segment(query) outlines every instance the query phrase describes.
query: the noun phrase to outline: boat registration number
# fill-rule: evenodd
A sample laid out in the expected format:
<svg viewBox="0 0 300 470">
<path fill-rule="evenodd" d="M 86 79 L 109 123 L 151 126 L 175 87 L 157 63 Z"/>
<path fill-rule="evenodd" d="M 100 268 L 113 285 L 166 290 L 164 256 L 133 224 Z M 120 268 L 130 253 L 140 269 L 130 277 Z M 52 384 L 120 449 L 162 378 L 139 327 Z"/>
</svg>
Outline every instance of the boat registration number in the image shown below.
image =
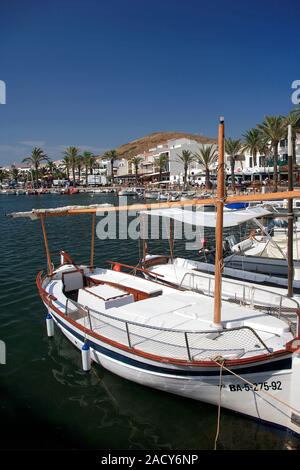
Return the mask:
<svg viewBox="0 0 300 470">
<path fill-rule="evenodd" d="M 229 385 L 224 388 L 229 388 L 229 391 L 235 392 L 242 391 L 258 391 L 263 390 L 267 391 L 272 390 L 282 390 L 282 385 L 281 381 L 272 381 L 270 382 L 265 382 L 253 383 L 253 385 L 247 384 L 248 383 L 238 384 L 227 384 Z"/>
</svg>

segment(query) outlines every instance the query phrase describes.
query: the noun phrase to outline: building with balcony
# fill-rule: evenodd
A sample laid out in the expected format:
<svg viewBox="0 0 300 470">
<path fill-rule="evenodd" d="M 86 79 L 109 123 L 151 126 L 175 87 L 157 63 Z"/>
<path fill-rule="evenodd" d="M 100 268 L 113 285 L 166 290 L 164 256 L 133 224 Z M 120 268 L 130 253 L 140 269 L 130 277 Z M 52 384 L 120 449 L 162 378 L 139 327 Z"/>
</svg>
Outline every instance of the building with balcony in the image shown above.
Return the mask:
<svg viewBox="0 0 300 470">
<path fill-rule="evenodd" d="M 272 179 L 274 171 L 274 163 L 272 154 L 268 155 L 260 154 L 256 155 L 256 166 L 253 157 L 250 152 L 246 151 L 241 159 L 242 160 L 236 159 L 235 166 L 235 174 L 240 175 L 247 180 L 256 181 L 262 181 L 266 178 Z M 288 161 L 287 139 L 282 139 L 278 145 L 278 179 L 283 181 L 287 179 L 287 175 L 288 171 L 287 167 Z M 300 135 L 298 133 L 296 143 L 296 166 L 294 170 L 294 177 L 298 182 L 300 171 Z M 229 175 L 230 172 L 230 157 L 225 154 L 226 170 Z"/>
<path fill-rule="evenodd" d="M 184 138 L 170 140 L 136 156 L 141 157 L 141 161 L 139 165 L 138 178 L 140 182 L 147 183 L 164 183 L 177 184 L 183 182 L 184 166 L 179 156 L 183 150 L 189 150 L 193 155 L 199 151 L 201 144 L 193 140 Z M 117 166 L 116 178 L 121 183 L 130 183 L 130 181 L 136 181 L 135 169 L 128 159 L 122 159 L 116 162 Z M 189 175 L 192 179 L 195 175 L 203 174 L 203 170 L 197 162 L 194 162 L 190 164 Z M 160 173 L 157 163 L 158 158 L 164 153 L 167 157 L 167 161 L 165 166 Z"/>
</svg>

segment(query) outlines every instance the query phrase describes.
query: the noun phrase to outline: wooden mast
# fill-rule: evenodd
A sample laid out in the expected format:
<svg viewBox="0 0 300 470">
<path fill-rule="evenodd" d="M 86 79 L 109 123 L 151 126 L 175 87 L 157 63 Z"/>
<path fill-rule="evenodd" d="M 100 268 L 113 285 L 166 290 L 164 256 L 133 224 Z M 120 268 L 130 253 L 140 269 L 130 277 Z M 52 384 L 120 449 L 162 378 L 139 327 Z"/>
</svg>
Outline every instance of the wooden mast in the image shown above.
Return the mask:
<svg viewBox="0 0 300 470">
<path fill-rule="evenodd" d="M 169 239 L 170 253 L 170 257 L 173 264 L 174 254 L 174 222 L 171 218 L 170 220 L 170 235 Z"/>
<path fill-rule="evenodd" d="M 144 214 L 140 214 L 140 231 L 142 243 L 142 263 L 145 263 L 147 254 L 148 246 L 147 248 L 147 243 L 148 227 L 147 223 L 145 223 L 147 219 L 145 218 L 148 217 Z"/>
<path fill-rule="evenodd" d="M 94 269 L 94 254 L 95 236 L 95 221 L 96 215 L 94 212 L 92 215 L 92 219 L 91 236 L 91 241 L 90 260 L 90 267 L 92 273 Z"/>
<path fill-rule="evenodd" d="M 47 260 L 48 270 L 48 272 L 51 276 L 53 272 L 51 258 L 47 237 L 46 229 L 45 226 L 44 217 L 42 214 L 40 217 L 43 235 L 45 248 Z"/>
<path fill-rule="evenodd" d="M 224 118 L 220 117 L 218 136 L 218 164 L 217 187 L 216 206 L 217 210 L 217 214 L 215 236 L 216 243 L 215 264 L 215 278 L 214 301 L 214 323 L 217 327 L 221 327 L 221 300 L 222 282 L 223 260 L 223 210 L 225 197 L 224 166 Z"/>
<path fill-rule="evenodd" d="M 288 198 L 288 239 L 287 243 L 288 271 L 288 296 L 291 297 L 293 296 L 293 279 L 294 275 L 293 254 L 293 227 L 294 223 L 293 208 L 293 200 Z M 288 127 L 288 190 L 293 192 L 293 157 L 292 134 L 292 129 L 290 124 Z"/>
</svg>

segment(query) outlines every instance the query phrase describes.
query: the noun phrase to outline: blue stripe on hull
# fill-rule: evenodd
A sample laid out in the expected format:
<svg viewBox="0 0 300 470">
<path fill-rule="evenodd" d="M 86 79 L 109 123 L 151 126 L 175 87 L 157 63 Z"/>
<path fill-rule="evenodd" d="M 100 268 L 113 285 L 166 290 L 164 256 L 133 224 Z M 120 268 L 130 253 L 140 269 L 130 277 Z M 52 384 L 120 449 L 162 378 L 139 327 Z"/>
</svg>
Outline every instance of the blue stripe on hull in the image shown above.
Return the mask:
<svg viewBox="0 0 300 470">
<path fill-rule="evenodd" d="M 219 369 L 211 370 L 201 370 L 201 371 L 177 369 L 171 369 L 142 362 L 106 348 L 94 342 L 89 339 L 89 344 L 91 348 L 104 355 L 118 361 L 135 367 L 153 372 L 171 375 L 191 377 L 204 376 L 212 376 L 219 377 Z M 248 366 L 234 369 L 234 371 L 240 375 L 245 374 L 268 372 L 275 372 L 279 370 L 287 370 L 291 369 L 292 365 L 291 357 L 287 358 L 281 359 L 254 366 Z M 78 333 L 68 326 L 61 320 L 54 315 L 55 318 L 60 325 L 83 343 L 85 340 L 84 336 Z M 223 375 L 231 375 L 229 371 L 223 370 Z"/>
</svg>

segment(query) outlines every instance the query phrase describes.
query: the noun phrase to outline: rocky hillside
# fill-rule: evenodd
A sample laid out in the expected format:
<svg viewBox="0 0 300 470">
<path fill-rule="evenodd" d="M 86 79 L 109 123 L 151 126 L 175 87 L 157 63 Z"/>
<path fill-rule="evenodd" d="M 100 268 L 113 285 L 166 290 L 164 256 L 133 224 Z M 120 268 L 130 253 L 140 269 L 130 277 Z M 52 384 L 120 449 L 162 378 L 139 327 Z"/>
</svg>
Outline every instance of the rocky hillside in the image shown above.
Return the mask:
<svg viewBox="0 0 300 470">
<path fill-rule="evenodd" d="M 169 139 L 183 138 L 187 138 L 204 144 L 207 143 L 216 143 L 216 140 L 202 135 L 196 134 L 192 134 L 180 132 L 171 131 L 169 132 L 156 132 L 151 134 L 122 145 L 116 149 L 119 155 L 123 158 L 130 158 L 136 155 L 155 147 L 160 144 L 166 143 Z"/>
</svg>

